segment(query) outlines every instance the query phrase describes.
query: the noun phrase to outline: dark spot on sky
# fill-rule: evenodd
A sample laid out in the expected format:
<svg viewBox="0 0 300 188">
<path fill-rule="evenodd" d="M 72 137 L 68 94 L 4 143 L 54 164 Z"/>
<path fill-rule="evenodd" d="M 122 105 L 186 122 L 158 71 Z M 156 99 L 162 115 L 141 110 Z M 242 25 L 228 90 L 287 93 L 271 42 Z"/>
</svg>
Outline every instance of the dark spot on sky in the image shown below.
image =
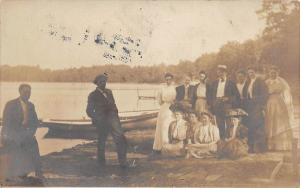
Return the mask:
<svg viewBox="0 0 300 188">
<path fill-rule="evenodd" d="M 78 43 L 78 45 L 81 45 L 81 43 Z"/>
<path fill-rule="evenodd" d="M 110 48 L 114 50 L 116 43 L 114 40 L 110 45 Z"/>
<path fill-rule="evenodd" d="M 129 55 L 130 55 L 130 50 L 129 50 L 125 47 L 122 48 L 125 53 Z"/>
</svg>

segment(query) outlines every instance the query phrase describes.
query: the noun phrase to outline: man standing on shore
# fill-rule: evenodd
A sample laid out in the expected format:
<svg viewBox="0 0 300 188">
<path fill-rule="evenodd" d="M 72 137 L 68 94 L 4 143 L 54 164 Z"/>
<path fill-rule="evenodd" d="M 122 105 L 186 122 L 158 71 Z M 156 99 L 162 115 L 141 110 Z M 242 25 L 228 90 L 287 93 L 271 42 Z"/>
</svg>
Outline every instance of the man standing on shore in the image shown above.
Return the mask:
<svg viewBox="0 0 300 188">
<path fill-rule="evenodd" d="M 227 66 L 225 65 L 218 65 L 217 69 L 217 73 L 218 79 L 213 82 L 212 83 L 210 89 L 209 96 L 208 94 L 209 99 L 208 101 L 212 112 L 216 117 L 217 124 L 219 129 L 221 139 L 225 139 L 226 126 L 226 122 L 225 121 L 226 117 L 225 115 L 227 110 L 237 107 L 239 104 L 239 93 L 235 83 L 227 78 Z"/>
<path fill-rule="evenodd" d="M 95 78 L 93 83 L 97 85 L 97 87 L 94 91 L 89 94 L 88 98 L 88 102 L 86 112 L 87 114 L 92 120 L 93 125 L 97 127 L 96 128 L 98 133 L 97 156 L 98 164 L 101 166 L 105 166 L 105 144 L 108 135 L 110 132 L 117 147 L 117 151 L 119 163 L 121 168 L 126 168 L 127 166 L 126 156 L 127 152 L 127 142 L 122 129 L 120 120 L 118 114 L 118 110 L 111 90 L 105 88 L 107 80 L 107 74 L 101 74 Z"/>
<path fill-rule="evenodd" d="M 257 76 L 255 67 L 249 67 L 247 71 L 249 77 L 245 84 L 245 88 L 243 94 L 244 102 L 245 100 L 244 108 L 249 115 L 245 118 L 245 123 L 248 129 L 248 137 L 249 151 L 250 153 L 259 152 L 265 152 L 267 149 L 266 143 L 264 123 L 265 123 L 264 116 L 264 111 L 268 96 L 268 91 L 267 86 L 263 80 Z"/>
<path fill-rule="evenodd" d="M 20 84 L 19 89 L 20 96 L 16 99 L 9 101 L 6 105 L 4 109 L 3 116 L 3 126 L 1 134 L 1 141 L 4 146 L 4 151 L 8 156 L 8 160 L 5 165 L 6 165 L 6 169 L 0 169 L 5 171 L 4 175 L 6 179 L 13 179 L 17 177 L 25 178 L 31 171 L 35 171 L 36 177 L 40 179 L 40 180 L 44 178 L 42 173 L 40 155 L 37 141 L 35 135 L 39 122 L 35 109 L 34 104 L 29 101 L 31 93 L 31 86 L 27 84 Z"/>
</svg>

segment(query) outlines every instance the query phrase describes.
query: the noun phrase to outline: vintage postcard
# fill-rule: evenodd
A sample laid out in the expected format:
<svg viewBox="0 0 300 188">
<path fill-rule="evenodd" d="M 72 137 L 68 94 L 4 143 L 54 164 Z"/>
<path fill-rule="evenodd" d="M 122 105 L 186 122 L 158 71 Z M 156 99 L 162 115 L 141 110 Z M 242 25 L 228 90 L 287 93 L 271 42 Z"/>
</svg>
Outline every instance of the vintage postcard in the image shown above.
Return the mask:
<svg viewBox="0 0 300 188">
<path fill-rule="evenodd" d="M 55 187 L 300 187 L 300 139 L 299 112 L 300 98 L 300 0 L 152 0 L 113 0 L 0 0 L 0 187 L 22 186 Z"/>
</svg>

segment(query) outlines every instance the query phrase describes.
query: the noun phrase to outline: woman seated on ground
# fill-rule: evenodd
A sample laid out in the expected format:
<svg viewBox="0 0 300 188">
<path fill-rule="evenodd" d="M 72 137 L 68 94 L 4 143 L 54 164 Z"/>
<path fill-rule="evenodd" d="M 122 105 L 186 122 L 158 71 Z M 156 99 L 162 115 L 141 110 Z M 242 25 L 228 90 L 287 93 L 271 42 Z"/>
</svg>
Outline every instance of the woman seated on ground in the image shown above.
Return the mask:
<svg viewBox="0 0 300 188">
<path fill-rule="evenodd" d="M 215 152 L 217 151 L 217 142 L 220 140 L 219 131 L 218 127 L 213 123 L 213 116 L 210 114 L 206 112 L 202 112 L 200 115 L 201 120 L 200 125 L 195 129 L 194 134 L 193 141 L 189 142 L 193 144 L 189 144 L 186 146 L 187 152 L 187 159 L 191 155 L 196 158 L 198 158 L 213 157 Z"/>
<path fill-rule="evenodd" d="M 189 125 L 187 133 L 187 139 L 188 143 L 192 143 L 193 145 L 195 142 L 195 137 L 194 139 L 195 133 L 198 129 L 199 130 L 202 124 L 201 123 L 199 120 L 197 112 L 193 110 L 189 110 L 188 115 L 188 119 Z"/>
<path fill-rule="evenodd" d="M 225 140 L 220 140 L 217 144 L 217 154 L 218 158 L 222 158 L 237 159 L 241 157 L 246 156 L 248 153 L 247 134 L 248 130 L 245 126 L 241 124 L 241 120 L 242 116 L 246 116 L 247 114 L 246 112 L 241 109 L 232 109 L 227 113 L 227 117 L 230 119 L 226 132 L 226 136 Z"/>
<path fill-rule="evenodd" d="M 175 121 L 171 122 L 170 126 L 169 127 L 169 142 L 168 144 L 164 144 L 162 149 L 162 153 L 174 156 L 182 156 L 184 153 L 184 146 L 186 143 L 187 137 L 188 123 L 184 118 L 184 113 L 183 108 L 179 105 L 172 109 L 171 109 L 174 113 L 175 117 Z"/>
</svg>

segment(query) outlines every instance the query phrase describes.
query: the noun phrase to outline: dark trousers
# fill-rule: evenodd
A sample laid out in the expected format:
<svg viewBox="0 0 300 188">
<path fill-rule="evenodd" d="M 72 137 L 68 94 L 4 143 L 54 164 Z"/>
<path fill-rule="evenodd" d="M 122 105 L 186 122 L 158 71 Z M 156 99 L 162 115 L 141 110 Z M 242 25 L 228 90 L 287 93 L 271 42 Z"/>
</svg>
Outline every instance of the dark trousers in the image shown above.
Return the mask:
<svg viewBox="0 0 300 188">
<path fill-rule="evenodd" d="M 29 146 L 28 151 L 28 152 L 32 154 L 31 155 L 35 171 L 36 175 L 42 173 L 41 166 L 41 161 L 39 149 L 38 143 L 35 137 L 33 137 L 31 144 L 33 145 Z"/>
<path fill-rule="evenodd" d="M 215 116 L 216 116 L 216 122 L 219 129 L 220 137 L 221 139 L 225 139 L 226 137 L 226 111 L 233 107 L 232 106 L 232 105 L 227 102 L 223 102 L 222 100 L 216 99 L 213 104 L 212 111 Z"/>
<path fill-rule="evenodd" d="M 257 102 L 256 101 L 251 99 L 247 99 L 244 107 L 245 111 L 249 114 L 245 117 L 244 122 L 248 129 L 248 139 L 249 151 L 254 152 L 264 152 L 266 149 L 266 139 L 265 135 L 264 118 L 263 109 L 262 105 Z"/>
<path fill-rule="evenodd" d="M 109 133 L 112 135 L 113 140 L 116 145 L 119 163 L 121 164 L 125 164 L 127 159 L 126 160 L 127 150 L 127 141 L 124 135 L 119 118 L 116 114 L 115 116 L 108 118 L 104 121 L 99 122 L 97 125 L 98 138 L 97 151 L 97 159 L 100 164 L 104 164 L 105 162 L 105 146 L 107 138 Z"/>
</svg>

